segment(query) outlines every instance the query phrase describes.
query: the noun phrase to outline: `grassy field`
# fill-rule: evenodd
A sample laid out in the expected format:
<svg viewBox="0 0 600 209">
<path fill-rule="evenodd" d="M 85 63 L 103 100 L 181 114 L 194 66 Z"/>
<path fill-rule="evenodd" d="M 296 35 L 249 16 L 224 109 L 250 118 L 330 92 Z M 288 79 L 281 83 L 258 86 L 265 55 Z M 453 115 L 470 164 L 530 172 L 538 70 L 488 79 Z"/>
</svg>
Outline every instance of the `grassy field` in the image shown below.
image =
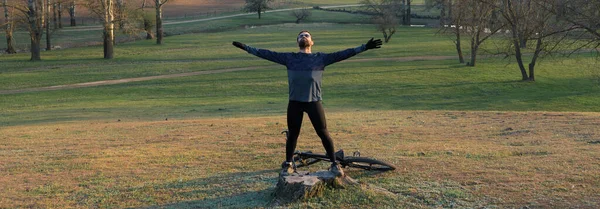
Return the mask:
<svg viewBox="0 0 600 209">
<path fill-rule="evenodd" d="M 166 20 L 164 28 L 166 36 L 189 33 L 212 32 L 233 31 L 241 28 L 265 25 L 281 24 L 286 23 L 295 23 L 295 18 L 291 16 L 289 11 L 287 12 L 276 12 L 264 14 L 264 19 L 258 19 L 256 15 L 252 15 L 208 21 L 202 21 L 183 24 L 170 24 L 174 22 L 194 20 L 193 18 L 184 19 Z M 89 27 L 75 27 L 65 26 L 64 30 L 58 30 L 52 33 L 52 44 L 61 48 L 69 48 L 81 46 L 98 45 L 102 45 L 102 30 L 99 28 L 94 29 Z M 345 24 L 352 23 L 367 24 L 371 22 L 368 16 L 335 12 L 329 12 L 313 10 L 312 15 L 305 23 L 340 23 Z M 28 50 L 30 42 L 28 32 L 24 31 L 15 32 L 15 43 L 17 50 Z M 117 39 L 123 41 L 137 37 L 126 35 L 121 33 L 117 33 Z M 6 42 L 0 42 L 0 49 L 6 49 Z M 0 39 L 6 40 L 5 34 L 1 32 Z M 140 32 L 138 39 L 146 35 Z M 45 48 L 46 44 L 44 37 L 42 47 Z M 213 18 L 212 17 L 202 17 L 204 18 Z"/>
<path fill-rule="evenodd" d="M 138 41 L 118 45 L 115 60 L 101 60 L 102 47 L 88 47 L 42 52 L 43 62 L 27 62 L 28 54 L 0 55 L 0 92 L 12 90 L 106 80 L 260 66 L 257 70 L 211 74 L 64 90 L 0 94 L 0 191 L 0 208 L 230 208 L 269 207 L 284 149 L 284 138 L 279 133 L 286 128 L 284 113 L 287 103 L 287 80 L 285 68 L 249 55 L 230 45 L 235 40 L 257 47 L 283 51 L 295 51 L 294 37 L 303 28 L 312 31 L 316 44 L 314 51 L 330 52 L 360 45 L 372 37 L 380 36 L 372 25 L 321 23 L 317 21 L 305 24 L 279 24 L 283 18 L 270 14 L 266 21 L 273 25 L 251 24 L 256 26 L 236 29 L 232 26 L 253 20 L 249 17 L 220 22 L 230 28 L 224 31 L 166 37 L 164 46 L 156 46 L 153 41 Z M 337 149 L 360 150 L 363 155 L 394 163 L 400 169 L 394 172 L 378 173 L 348 169 L 347 174 L 361 182 L 361 187 L 339 190 L 328 189 L 323 197 L 292 204 L 290 208 L 331 207 L 384 208 L 599 208 L 600 196 L 600 153 L 600 75 L 597 57 L 586 53 L 574 57 L 544 59 L 537 67 L 537 82 L 521 82 L 516 64 L 499 58 L 481 59 L 477 67 L 466 67 L 453 60 L 426 60 L 435 56 L 450 56 L 454 54 L 452 41 L 429 28 L 400 28 L 394 38 L 381 49 L 366 52 L 346 61 L 327 67 L 323 84 L 328 123 Z M 322 152 L 321 143 L 306 120 L 298 149 Z M 323 164 L 308 168 L 312 171 L 326 168 Z M 416 57 L 417 61 L 400 61 L 408 57 Z M 201 23 L 206 25 L 188 25 L 201 28 L 215 23 Z"/>
<path fill-rule="evenodd" d="M 361 110 L 349 112 L 329 112 L 329 127 L 338 148 L 348 151 L 360 150 L 363 155 L 394 163 L 400 170 L 386 173 L 378 173 L 346 168 L 346 174 L 362 182 L 360 188 L 326 191 L 326 196 L 288 205 L 292 208 L 322 207 L 399 208 L 595 208 L 599 207 L 600 182 L 598 178 L 599 164 L 598 129 L 600 114 L 596 113 L 427 111 L 376 111 Z M 148 122 L 106 122 L 88 121 L 5 127 L 0 130 L 0 186 L 4 191 L 0 199 L 1 207 L 56 208 L 74 207 L 81 208 L 221 208 L 269 207 L 284 147 L 284 137 L 278 133 L 285 128 L 285 119 L 282 115 L 273 117 L 221 118 Z M 311 128 L 305 128 L 301 134 L 299 149 L 318 151 L 323 149 Z M 322 164 L 302 170 L 316 171 L 327 166 Z"/>
<path fill-rule="evenodd" d="M 44 61 L 35 63 L 28 62 L 25 54 L 5 56 L 0 76 L 3 81 L 0 90 L 13 90 L 87 82 L 254 66 L 264 66 L 258 70 L 167 79 L 58 91 L 2 95 L 0 125 L 16 125 L 50 121 L 64 121 L 98 119 L 107 120 L 154 120 L 168 118 L 180 118 L 282 114 L 285 110 L 287 89 L 286 74 L 283 68 L 245 53 L 230 45 L 231 41 L 236 40 L 257 47 L 283 51 L 295 51 L 294 41 L 289 41 L 301 28 L 313 31 L 317 51 L 329 52 L 357 46 L 378 35 L 369 25 L 285 24 L 245 29 L 234 32 L 208 33 L 170 37 L 164 46 L 155 46 L 152 41 L 142 41 L 120 45 L 117 49 L 116 59 L 108 61 L 100 59 L 102 51 L 99 47 L 80 48 L 43 53 Z M 373 58 L 419 57 L 424 59 L 428 56 L 454 55 L 452 44 L 446 37 L 435 35 L 431 28 L 402 28 L 392 41 L 379 50 L 369 51 L 359 55 L 356 59 L 330 66 L 324 82 L 326 104 L 329 109 L 343 111 L 359 109 L 384 110 L 489 110 L 512 111 L 575 111 L 594 112 L 599 110 L 598 72 L 592 66 L 597 64 L 595 57 L 584 55 L 567 59 L 544 60 L 538 65 L 537 83 L 520 82 L 520 74 L 516 65 L 507 60 L 497 59 L 482 60 L 476 68 L 465 67 L 454 60 L 404 62 L 389 60 L 367 60 Z"/>
<path fill-rule="evenodd" d="M 203 21 L 181 24 L 172 24 L 177 22 L 194 20 L 206 18 L 213 18 L 226 15 L 239 14 L 240 10 L 216 16 L 190 16 L 187 18 L 180 17 L 166 19 L 164 29 L 167 36 L 184 34 L 189 33 L 212 32 L 234 31 L 241 28 L 288 23 L 294 23 L 295 19 L 289 11 L 266 13 L 263 19 L 258 19 L 256 15 L 251 15 L 208 21 Z M 92 25 L 85 26 L 71 27 L 65 24 L 64 29 L 51 32 L 52 42 L 52 46 L 60 48 L 69 48 L 102 44 L 102 32 L 100 28 Z M 370 24 L 371 20 L 369 16 L 339 12 L 329 12 L 318 10 L 311 10 L 313 15 L 302 23 L 327 23 L 350 24 Z M 15 47 L 22 53 L 27 53 L 30 43 L 29 36 L 27 31 L 17 31 L 14 36 L 15 40 Z M 120 42 L 129 41 L 145 37 L 145 33 L 133 34 L 124 34 L 118 31 L 117 38 Z M 429 11 L 425 11 L 423 6 L 415 6 L 412 12 L 422 15 L 435 15 L 436 12 Z M 432 24 L 430 19 L 413 19 L 412 23 L 418 25 Z M 6 49 L 6 42 L 0 42 L 0 49 Z M 45 35 L 42 41 L 42 48 L 46 48 Z M 185 2 L 181 2 L 181 7 L 190 7 Z M 0 32 L 0 39 L 5 40 L 5 34 Z M 337 4 L 333 2 L 324 2 L 325 5 Z M 304 5 L 294 6 L 299 7 Z"/>
</svg>

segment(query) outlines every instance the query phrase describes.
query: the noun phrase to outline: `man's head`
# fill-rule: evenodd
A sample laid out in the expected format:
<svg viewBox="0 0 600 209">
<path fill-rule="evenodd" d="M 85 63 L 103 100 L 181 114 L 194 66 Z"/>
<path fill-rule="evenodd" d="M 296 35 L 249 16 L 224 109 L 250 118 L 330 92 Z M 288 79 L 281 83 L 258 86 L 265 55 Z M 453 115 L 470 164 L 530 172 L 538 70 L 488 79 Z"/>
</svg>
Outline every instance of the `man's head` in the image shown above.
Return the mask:
<svg viewBox="0 0 600 209">
<path fill-rule="evenodd" d="M 314 43 L 312 39 L 312 37 L 309 31 L 304 30 L 300 32 L 297 37 L 297 42 L 299 46 L 301 49 L 304 48 L 312 47 L 312 46 Z"/>
</svg>

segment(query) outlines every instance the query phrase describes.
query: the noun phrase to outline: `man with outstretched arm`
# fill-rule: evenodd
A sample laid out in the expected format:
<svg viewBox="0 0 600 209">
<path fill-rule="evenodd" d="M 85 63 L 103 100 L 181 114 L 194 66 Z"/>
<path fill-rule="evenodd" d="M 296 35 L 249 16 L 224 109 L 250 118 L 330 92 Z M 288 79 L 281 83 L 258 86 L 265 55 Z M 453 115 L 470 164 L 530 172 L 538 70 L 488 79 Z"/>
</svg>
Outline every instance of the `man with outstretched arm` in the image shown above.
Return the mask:
<svg viewBox="0 0 600 209">
<path fill-rule="evenodd" d="M 286 158 L 282 165 L 282 170 L 280 175 L 289 175 L 296 172 L 295 168 L 292 163 L 292 158 L 297 145 L 297 141 L 300 131 L 304 113 L 307 113 L 317 134 L 321 140 L 328 156 L 332 163 L 329 170 L 337 176 L 343 176 L 344 172 L 336 161 L 334 154 L 334 144 L 327 129 L 325 115 L 321 100 L 321 84 L 323 72 L 326 66 L 349 58 L 367 50 L 372 49 L 380 48 L 382 43 L 380 39 L 374 40 L 371 38 L 367 43 L 360 46 L 332 53 L 312 53 L 311 49 L 314 43 L 309 31 L 301 31 L 297 37 L 297 41 L 299 48 L 299 52 L 295 53 L 279 53 L 264 49 L 259 49 L 234 41 L 233 45 L 254 55 L 267 60 L 283 65 L 287 66 L 289 89 L 289 100 L 287 112 L 287 120 L 289 135 L 286 145 Z"/>
</svg>

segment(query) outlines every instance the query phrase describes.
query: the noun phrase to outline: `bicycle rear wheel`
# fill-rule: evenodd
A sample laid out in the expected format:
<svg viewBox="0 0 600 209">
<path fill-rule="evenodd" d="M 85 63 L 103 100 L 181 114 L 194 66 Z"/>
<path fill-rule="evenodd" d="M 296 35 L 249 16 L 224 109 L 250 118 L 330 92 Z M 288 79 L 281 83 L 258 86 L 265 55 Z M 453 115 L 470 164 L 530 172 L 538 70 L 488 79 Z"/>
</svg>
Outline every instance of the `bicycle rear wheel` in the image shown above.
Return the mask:
<svg viewBox="0 0 600 209">
<path fill-rule="evenodd" d="M 385 162 L 369 158 L 361 157 L 345 157 L 343 163 L 342 161 L 342 165 L 348 166 L 350 167 L 359 168 L 367 170 L 373 170 L 384 171 L 395 170 L 396 168 L 397 167 L 393 165 Z"/>
</svg>

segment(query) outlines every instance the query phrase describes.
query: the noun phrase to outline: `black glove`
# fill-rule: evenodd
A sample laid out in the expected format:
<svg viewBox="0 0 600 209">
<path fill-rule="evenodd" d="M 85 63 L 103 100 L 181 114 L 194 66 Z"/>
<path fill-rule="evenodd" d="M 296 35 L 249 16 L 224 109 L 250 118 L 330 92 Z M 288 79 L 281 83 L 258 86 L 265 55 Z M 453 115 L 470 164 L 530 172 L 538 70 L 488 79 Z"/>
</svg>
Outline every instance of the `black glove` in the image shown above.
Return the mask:
<svg viewBox="0 0 600 209">
<path fill-rule="evenodd" d="M 380 48 L 382 44 L 382 43 L 381 39 L 373 40 L 373 38 L 371 38 L 366 44 L 366 48 L 367 50 L 371 49 Z"/>
<path fill-rule="evenodd" d="M 245 51 L 246 49 L 246 45 L 242 43 L 235 41 L 234 40 L 232 44 L 237 47 Z"/>
</svg>

